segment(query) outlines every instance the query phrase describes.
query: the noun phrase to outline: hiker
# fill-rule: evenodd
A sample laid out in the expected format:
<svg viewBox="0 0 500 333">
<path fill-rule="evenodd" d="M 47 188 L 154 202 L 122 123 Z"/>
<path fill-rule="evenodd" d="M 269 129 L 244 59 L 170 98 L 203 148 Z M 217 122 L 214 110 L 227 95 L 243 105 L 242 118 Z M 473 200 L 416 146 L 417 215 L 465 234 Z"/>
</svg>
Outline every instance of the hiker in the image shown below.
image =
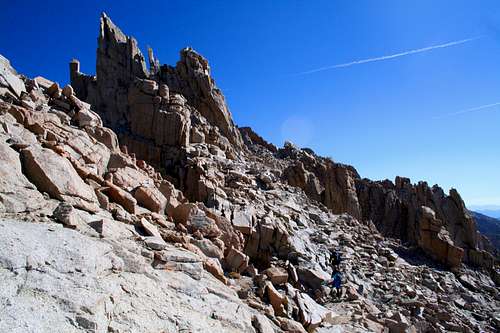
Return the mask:
<svg viewBox="0 0 500 333">
<path fill-rule="evenodd" d="M 339 299 L 341 298 L 342 294 L 342 288 L 341 290 L 342 282 L 342 275 L 340 271 L 335 268 L 334 268 L 332 272 L 331 278 L 328 282 L 329 287 L 330 286 L 331 290 L 330 295 Z"/>
</svg>

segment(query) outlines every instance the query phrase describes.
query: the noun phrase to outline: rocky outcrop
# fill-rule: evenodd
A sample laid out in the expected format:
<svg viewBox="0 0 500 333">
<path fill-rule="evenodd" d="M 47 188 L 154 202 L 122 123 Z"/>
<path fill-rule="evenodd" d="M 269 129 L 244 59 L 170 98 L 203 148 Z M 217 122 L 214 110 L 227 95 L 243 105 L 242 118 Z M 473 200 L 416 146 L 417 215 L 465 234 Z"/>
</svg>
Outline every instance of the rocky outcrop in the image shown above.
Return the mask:
<svg viewBox="0 0 500 333">
<path fill-rule="evenodd" d="M 272 153 L 277 153 L 278 151 L 277 147 L 271 143 L 267 142 L 266 140 L 256 133 L 254 132 L 252 128 L 248 127 L 239 127 L 239 130 L 246 145 L 251 148 L 251 147 L 255 147 L 257 145 L 263 147 L 267 149 Z"/>
<path fill-rule="evenodd" d="M 309 197 L 322 203 L 329 208 L 336 214 L 347 213 L 359 219 L 361 218 L 361 212 L 356 191 L 355 181 L 360 178 L 357 172 L 353 167 L 333 162 L 331 159 L 318 157 L 311 151 L 306 149 L 302 150 L 287 142 L 282 150 L 281 148 L 277 156 L 288 159 L 292 162 L 284 171 L 284 177 L 290 185 L 302 188 Z"/>
<path fill-rule="evenodd" d="M 481 233 L 481 234 L 486 236 L 491 242 L 491 247 L 490 252 L 500 251 L 500 219 L 491 217 L 480 213 L 471 211 L 475 221 L 478 229 Z"/>
<path fill-rule="evenodd" d="M 374 182 L 367 180 L 358 180 L 356 184 L 363 214 L 363 219 L 372 221 L 385 235 L 398 238 L 407 243 L 420 246 L 428 253 L 442 262 L 450 266 L 455 267 L 460 264 L 462 258 L 467 262 L 482 265 L 469 254 L 484 250 L 481 239 L 476 229 L 474 220 L 466 209 L 462 199 L 456 190 L 452 189 L 447 196 L 439 186 L 429 187 L 424 181 L 414 185 L 406 178 L 397 177 L 395 184 L 389 181 L 379 182 Z M 488 268 L 490 260 L 486 259 L 484 263 Z"/>
<path fill-rule="evenodd" d="M 222 92 L 216 87 L 214 79 L 210 75 L 210 68 L 207 60 L 197 53 L 191 48 L 186 48 L 180 51 L 180 59 L 174 68 L 167 65 L 161 66 L 159 75 L 161 82 L 165 82 L 171 90 L 179 92 L 187 99 L 188 103 L 198 110 L 202 116 L 206 118 L 210 124 L 218 128 L 227 139 L 236 147 L 240 147 L 243 143 L 239 132 L 234 124 Z"/>
<path fill-rule="evenodd" d="M 174 224 L 165 211 L 175 209 L 185 198 L 175 188 L 148 164 L 119 150 L 115 134 L 103 126 L 100 117 L 73 95 L 70 85 L 61 90 L 58 85 L 44 78 L 31 81 L 26 79 L 27 93 L 26 102 L 5 92 L 0 97 L 0 174 L 0 227 L 4 236 L 0 271 L 2 282 L 1 304 L 9 304 L 7 310 L 1 309 L 0 331 L 24 330 L 42 332 L 50 330 L 71 331 L 128 331 L 143 332 L 161 329 L 199 331 L 213 329 L 223 332 L 254 332 L 254 326 L 273 331 L 277 326 L 241 301 L 229 287 L 220 263 L 229 256 L 224 253 L 225 244 L 242 248 L 240 235 L 232 230 L 230 222 L 205 208 L 182 223 Z M 42 303 L 47 307 L 43 317 L 38 316 Z M 213 309 L 204 301 L 207 296 L 213 301 Z M 229 310 L 236 308 L 238 312 L 228 316 Z M 202 250 L 199 254 L 190 244 Z M 24 223 L 21 219 L 37 223 Z"/>
<path fill-rule="evenodd" d="M 439 186 L 429 187 L 425 181 L 413 186 L 408 178 L 397 177 L 395 184 L 388 180 L 376 182 L 361 178 L 353 167 L 336 163 L 330 160 L 316 156 L 313 152 L 306 149 L 300 149 L 288 143 L 277 155 L 288 163 L 283 172 L 283 178 L 288 184 L 301 188 L 312 199 L 322 203 L 337 214 L 346 213 L 361 220 L 374 223 L 378 230 L 387 236 L 398 238 L 410 245 L 418 246 L 435 259 L 450 267 L 457 267 L 463 261 L 491 269 L 493 260 L 486 250 L 491 248 L 477 231 L 474 220 L 466 208 L 458 192 L 453 188 L 447 196 Z M 426 214 L 429 210 L 436 216 L 431 218 L 432 213 Z"/>
<path fill-rule="evenodd" d="M 16 71 L 11 67 L 9 60 L 4 57 L 0 55 L 0 93 L 5 96 L 10 94 L 15 98 L 20 98 L 22 93 L 26 91 L 24 83 L 17 75 Z"/>
<path fill-rule="evenodd" d="M 423 250 L 436 259 L 446 264 L 451 267 L 458 267 L 462 261 L 464 250 L 454 244 L 450 237 L 449 232 L 444 228 L 441 220 L 437 219 L 435 213 L 431 208 L 425 206 L 421 206 L 417 213 L 418 217 L 418 236 L 417 243 Z"/>
<path fill-rule="evenodd" d="M 141 157 L 156 165 L 168 167 L 176 179 L 175 184 L 185 192 L 189 199 L 201 201 L 210 206 L 215 205 L 214 198 L 220 196 L 217 192 L 224 177 L 206 171 L 207 163 L 197 156 L 206 153 L 198 147 L 188 147 L 205 142 L 216 147 L 208 146 L 208 154 L 233 158 L 243 142 L 249 147 L 260 146 L 287 162 L 281 177 L 289 184 L 301 188 L 311 198 L 322 203 L 334 213 L 347 213 L 356 218 L 372 222 L 386 235 L 400 238 L 410 244 L 417 245 L 443 263 L 454 266 L 463 259 L 478 264 L 491 262 L 490 258 L 480 259 L 485 252 L 471 219 L 456 192 L 440 203 L 429 204 L 429 199 L 422 199 L 422 194 L 411 200 L 405 193 L 412 191 L 407 188 L 393 192 L 387 189 L 379 190 L 369 181 L 362 180 L 354 168 L 317 156 L 309 149 L 299 149 L 288 143 L 279 151 L 249 128 L 243 128 L 236 131 L 222 94 L 211 77 L 208 61 L 189 48 L 181 50 L 181 58 L 175 67 L 166 65 L 160 66 L 150 49 L 151 74 L 145 70 L 145 61 L 137 47 L 137 42 L 124 34 L 103 14 L 99 42 L 96 87 L 98 95 L 113 90 L 106 86 L 118 87 L 118 81 L 125 82 L 123 95 L 129 96 L 127 103 L 117 101 L 116 96 L 105 96 L 106 103 L 114 103 L 112 108 L 102 104 L 98 109 L 109 110 L 109 122 L 113 124 L 126 124 L 128 135 L 121 135 L 121 141 Z M 424 245 L 418 211 L 423 206 L 433 209 L 442 223 L 443 232 L 436 239 L 446 238 L 446 243 L 457 249 L 455 259 L 449 259 L 433 242 Z M 77 89 L 84 97 L 86 89 Z M 464 255 L 458 255 L 459 249 L 464 249 Z M 381 202 L 387 203 L 382 213 Z M 72 77 L 81 77 L 73 71 Z M 187 147 L 181 153 L 178 147 Z M 92 102 L 93 98 L 88 96 L 87 100 Z"/>
<path fill-rule="evenodd" d="M 0 282 L 0 331 L 93 331 L 98 332 L 203 331 L 276 333 L 281 332 L 401 331 L 416 332 L 461 331 L 494 331 L 499 329 L 497 286 L 500 282 L 497 262 L 484 245 L 456 190 L 447 195 L 440 189 L 398 178 L 395 184 L 361 179 L 355 169 L 288 144 L 278 150 L 248 128 L 236 129 L 222 95 L 210 75 L 207 61 L 190 49 L 184 49 L 177 67 L 161 66 L 149 48 L 149 72 L 135 40 L 124 35 L 104 14 L 101 19 L 96 77 L 81 74 L 77 60 L 70 63 L 72 85 L 63 86 L 42 77 L 31 79 L 17 75 L 11 67 L 8 74 L 25 85 L 18 97 L 13 86 L 1 82 L 0 101 Z M 333 249 L 342 252 L 344 281 L 342 302 L 331 302 L 328 281 L 332 272 L 330 257 Z M 453 268 L 451 272 L 435 265 L 437 260 Z M 480 266 L 471 271 L 469 264 Z"/>
<path fill-rule="evenodd" d="M 170 168 L 182 159 L 183 149 L 191 142 L 205 142 L 215 144 L 223 150 L 239 150 L 242 146 L 241 135 L 234 125 L 223 95 L 210 76 L 210 69 L 206 60 L 190 48 L 181 51 L 181 58 L 176 67 L 154 65 L 150 73 L 146 68 L 145 60 L 134 38 L 126 36 L 107 16 L 102 14 L 97 53 L 96 76 L 93 77 L 80 73 L 79 62 L 74 59 L 70 64 L 70 79 L 77 96 L 91 104 L 100 114 L 106 124 L 118 133 L 122 145 L 126 145 L 129 151 L 159 167 Z M 157 59 L 151 59 L 153 64 L 157 63 Z"/>
</svg>

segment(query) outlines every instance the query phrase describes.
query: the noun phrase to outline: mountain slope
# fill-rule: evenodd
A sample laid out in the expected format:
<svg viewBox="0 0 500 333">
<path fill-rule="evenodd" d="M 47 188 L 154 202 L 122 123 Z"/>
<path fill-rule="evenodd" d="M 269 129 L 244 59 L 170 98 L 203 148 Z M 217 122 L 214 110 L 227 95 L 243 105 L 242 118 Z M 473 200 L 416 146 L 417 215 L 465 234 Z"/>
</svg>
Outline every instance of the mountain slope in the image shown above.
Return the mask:
<svg viewBox="0 0 500 333">
<path fill-rule="evenodd" d="M 0 224 L 1 232 L 0 271 L 0 331 L 39 331 L 149 332 L 153 331 L 220 332 L 385 332 L 496 331 L 500 326 L 499 278 L 497 262 L 487 248 L 458 193 L 403 179 L 379 182 L 362 179 L 353 167 L 334 162 L 288 143 L 278 150 L 249 128 L 236 128 L 223 96 L 213 80 L 207 60 L 191 49 L 182 49 L 177 66 L 161 65 L 150 50 L 150 71 L 134 39 L 122 33 L 106 15 L 101 16 L 95 77 L 81 73 L 76 59 L 70 63 L 71 86 L 64 87 L 41 77 L 31 79 L 18 75 L 4 59 L 0 74 Z M 326 283 L 333 269 L 329 263 L 334 249 L 343 254 L 344 295 L 341 302 L 332 302 Z"/>
<path fill-rule="evenodd" d="M 500 210 L 494 210 L 486 209 L 482 210 L 474 209 L 474 211 L 487 216 L 492 217 L 497 219 L 500 218 Z"/>
<path fill-rule="evenodd" d="M 261 158 L 258 154 L 262 149 L 254 150 L 255 146 L 263 147 L 268 156 L 264 163 L 275 164 L 267 168 L 283 181 L 302 190 L 312 199 L 324 205 L 336 214 L 347 213 L 359 220 L 372 221 L 384 235 L 397 238 L 410 245 L 417 245 L 433 258 L 450 267 L 456 267 L 463 261 L 492 269 L 494 258 L 487 252 L 488 244 L 476 231 L 474 222 L 457 191 L 452 189 L 448 195 L 438 185 L 431 187 L 424 181 L 414 185 L 408 178 L 397 177 L 394 183 L 387 181 L 377 182 L 361 178 L 354 167 L 337 163 L 316 155 L 311 150 L 302 150 L 289 144 L 277 151 L 268 151 L 269 145 L 262 146 L 263 139 L 253 142 L 249 130 L 244 129 L 245 140 L 235 126 L 223 95 L 210 75 L 210 67 L 207 60 L 190 48 L 182 49 L 177 66 L 160 65 L 150 48 L 150 73 L 146 69 L 146 61 L 133 38 L 126 35 L 103 13 L 98 43 L 96 77 L 79 73 L 79 63 L 75 60 L 71 65 L 71 82 L 77 96 L 93 105 L 108 126 L 117 132 L 121 144 L 138 157 L 159 168 L 164 169 L 174 183 L 190 200 L 203 202 L 208 207 L 233 211 L 240 206 L 227 202 L 227 194 L 217 190 L 225 179 L 209 171 L 220 169 L 213 160 L 202 157 L 206 152 L 198 151 L 203 143 L 209 146 L 210 153 L 234 160 L 241 160 L 246 156 Z"/>
<path fill-rule="evenodd" d="M 472 213 L 477 224 L 477 227 L 480 232 L 491 240 L 491 241 L 497 250 L 500 250 L 500 220 L 477 212 L 472 212 Z"/>
</svg>

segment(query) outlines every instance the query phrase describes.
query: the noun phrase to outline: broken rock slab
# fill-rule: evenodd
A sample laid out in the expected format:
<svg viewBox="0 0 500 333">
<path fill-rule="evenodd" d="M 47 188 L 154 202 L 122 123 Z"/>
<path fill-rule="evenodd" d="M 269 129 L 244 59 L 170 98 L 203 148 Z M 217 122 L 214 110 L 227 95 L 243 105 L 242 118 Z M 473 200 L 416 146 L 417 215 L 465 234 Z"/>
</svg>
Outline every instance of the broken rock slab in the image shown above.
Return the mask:
<svg viewBox="0 0 500 333">
<path fill-rule="evenodd" d="M 167 205 L 167 200 L 164 196 L 156 187 L 152 186 L 147 187 L 141 186 L 135 190 L 134 197 L 140 205 L 156 213 L 163 213 Z"/>
<path fill-rule="evenodd" d="M 142 227 L 148 236 L 152 236 L 156 237 L 161 238 L 161 235 L 157 227 L 152 224 L 145 219 L 146 218 L 141 218 L 139 223 L 140 227 Z"/>
<path fill-rule="evenodd" d="M 233 225 L 235 229 L 240 231 L 241 232 L 246 235 L 250 235 L 251 234 L 253 225 L 252 218 L 253 215 L 252 212 L 243 210 L 238 210 L 233 213 L 232 225 Z"/>
<path fill-rule="evenodd" d="M 167 244 L 164 245 L 163 251 L 155 253 L 155 260 L 154 265 L 155 269 L 163 269 L 173 271 L 180 271 L 185 273 L 196 280 L 200 280 L 202 276 L 204 268 L 203 263 L 203 259 L 197 255 L 184 249 L 177 248 Z"/>
<path fill-rule="evenodd" d="M 54 83 L 54 82 L 45 78 L 41 76 L 38 76 L 33 79 L 36 83 L 40 87 L 43 89 L 47 89 L 51 87 Z"/>
<path fill-rule="evenodd" d="M 319 269 L 316 269 L 299 267 L 297 271 L 299 280 L 301 283 L 309 287 L 309 288 L 316 289 L 320 288 L 323 282 L 327 281 L 331 277 L 327 273 Z"/>
<path fill-rule="evenodd" d="M 154 250 L 158 250 L 160 251 L 166 248 L 167 244 L 161 237 L 155 236 L 149 236 L 144 238 L 145 244 L 149 247 Z"/>
<path fill-rule="evenodd" d="M 225 265 L 226 269 L 232 272 L 242 273 L 248 266 L 249 261 L 249 257 L 242 252 L 232 247 L 231 247 L 228 252 L 225 258 Z"/>
<path fill-rule="evenodd" d="M 137 207 L 137 202 L 135 198 L 128 192 L 108 181 L 105 182 L 106 187 L 101 191 L 105 194 L 108 195 L 111 200 L 121 205 L 128 213 L 135 214 Z"/>
<path fill-rule="evenodd" d="M 113 332 L 219 332 L 223 333 L 254 332 L 253 318 L 260 314 L 240 301 L 234 291 L 218 281 L 209 274 L 202 274 L 201 280 L 195 280 L 182 270 L 153 269 L 143 257 L 138 244 L 131 240 L 110 243 L 105 239 L 88 237 L 58 224 L 33 223 L 0 219 L 0 299 L 3 304 L 9 304 L 0 311 L 0 332 Z M 276 328 L 266 317 L 262 316 L 263 325 Z M 172 248 L 172 252 L 181 252 L 187 257 L 189 252 Z"/>
<path fill-rule="evenodd" d="M 277 290 L 276 289 L 270 281 L 266 281 L 265 288 L 265 292 L 276 314 L 280 315 L 284 313 L 284 306 L 287 299 L 286 298 L 282 293 Z"/>
<path fill-rule="evenodd" d="M 41 148 L 34 146 L 21 150 L 21 156 L 24 172 L 30 181 L 34 183 L 41 192 L 46 192 L 51 196 L 60 200 L 65 201 L 74 206 L 89 211 L 94 212 L 98 211 L 99 207 L 98 199 L 90 186 L 84 183 L 70 162 L 49 149 Z"/>
<path fill-rule="evenodd" d="M 109 238 L 114 239 L 127 238 L 132 236 L 137 233 L 132 230 L 131 226 L 121 222 L 105 218 L 88 223 L 90 227 L 91 227 L 103 238 Z"/>
<path fill-rule="evenodd" d="M 311 331 L 318 327 L 323 323 L 333 323 L 335 315 L 332 311 L 317 303 L 308 295 L 304 293 L 296 292 L 296 301 L 299 308 L 299 314 L 302 324 L 310 331 Z"/>
<path fill-rule="evenodd" d="M 263 273 L 267 275 L 271 282 L 275 285 L 281 285 L 287 283 L 288 279 L 288 274 L 286 270 L 280 267 L 271 267 L 267 269 L 263 272 Z"/>
<path fill-rule="evenodd" d="M 18 77 L 16 72 L 11 66 L 9 60 L 4 57 L 0 54 L 0 87 L 4 87 L 8 88 L 15 94 L 17 98 L 20 98 L 22 93 L 26 91 L 26 88 L 23 81 Z"/>
<path fill-rule="evenodd" d="M 23 173 L 18 153 L 7 145 L 7 144 L 0 140 L 0 211 L 10 212 L 13 213 L 37 209 L 41 207 L 44 201 L 43 196 L 39 193 L 34 185 L 30 183 Z"/>
</svg>

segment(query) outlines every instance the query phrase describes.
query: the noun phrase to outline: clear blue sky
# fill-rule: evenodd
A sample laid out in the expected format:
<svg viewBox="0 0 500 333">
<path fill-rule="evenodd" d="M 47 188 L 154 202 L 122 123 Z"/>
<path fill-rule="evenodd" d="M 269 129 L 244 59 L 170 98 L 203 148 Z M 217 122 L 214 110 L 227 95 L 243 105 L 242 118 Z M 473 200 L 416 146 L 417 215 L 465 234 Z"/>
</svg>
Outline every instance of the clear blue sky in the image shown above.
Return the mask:
<svg viewBox="0 0 500 333">
<path fill-rule="evenodd" d="M 95 73 L 95 54 L 99 14 L 104 10 L 124 32 L 137 38 L 142 49 L 151 44 L 162 63 L 174 64 L 182 47 L 190 45 L 209 59 L 216 82 L 223 89 L 236 122 L 240 126 L 250 126 L 270 141 L 280 146 L 287 139 L 341 162 L 354 165 L 362 176 L 374 179 L 393 179 L 397 175 L 409 176 L 415 182 L 422 179 L 442 185 L 446 190 L 456 186 L 468 204 L 500 204 L 500 105 L 450 116 L 456 112 L 500 102 L 500 3 L 496 0 L 467 1 L 449 0 L 377 1 L 373 0 L 303 1 L 282 0 L 278 1 L 189 1 L 78 1 L 5 1 L 0 12 L 0 53 L 8 57 L 19 71 L 32 77 L 39 74 L 62 83 L 68 82 L 68 61 L 74 57 L 80 59 L 83 72 Z M 459 44 L 388 59 L 301 75 L 295 74 L 324 67 L 394 54 L 476 37 L 481 38 Z"/>
</svg>

